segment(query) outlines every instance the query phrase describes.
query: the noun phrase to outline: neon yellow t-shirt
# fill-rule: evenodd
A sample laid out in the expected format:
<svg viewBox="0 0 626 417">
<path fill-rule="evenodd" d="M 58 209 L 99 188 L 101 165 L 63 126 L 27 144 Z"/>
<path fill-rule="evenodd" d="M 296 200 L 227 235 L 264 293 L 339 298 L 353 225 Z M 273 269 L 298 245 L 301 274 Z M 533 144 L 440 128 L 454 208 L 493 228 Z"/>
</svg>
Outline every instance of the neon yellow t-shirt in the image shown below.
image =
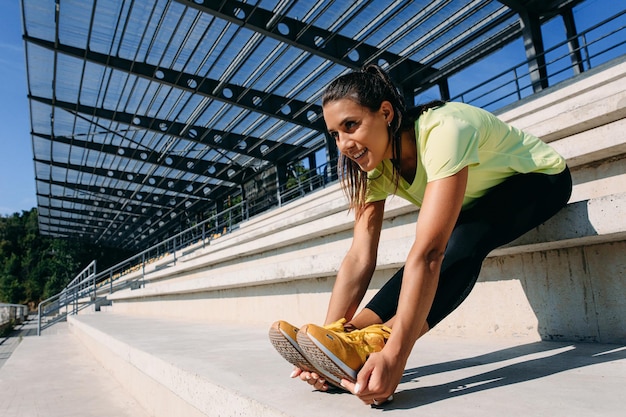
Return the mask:
<svg viewBox="0 0 626 417">
<path fill-rule="evenodd" d="M 388 195 L 395 194 L 418 206 L 421 205 L 427 183 L 453 175 L 465 167 L 469 167 L 468 181 L 462 208 L 470 206 L 473 201 L 482 196 L 491 188 L 502 182 L 507 178 L 518 173 L 534 173 L 556 174 L 562 172 L 566 165 L 566 160 L 551 147 L 536 137 L 507 124 L 485 110 L 462 103 L 447 103 L 440 107 L 429 109 L 422 114 L 415 123 L 418 161 L 415 178 L 410 184 L 401 177 L 397 189 L 393 180 L 393 170 L 391 161 L 385 160 L 368 174 L 367 203 L 386 199 Z"/>
</svg>

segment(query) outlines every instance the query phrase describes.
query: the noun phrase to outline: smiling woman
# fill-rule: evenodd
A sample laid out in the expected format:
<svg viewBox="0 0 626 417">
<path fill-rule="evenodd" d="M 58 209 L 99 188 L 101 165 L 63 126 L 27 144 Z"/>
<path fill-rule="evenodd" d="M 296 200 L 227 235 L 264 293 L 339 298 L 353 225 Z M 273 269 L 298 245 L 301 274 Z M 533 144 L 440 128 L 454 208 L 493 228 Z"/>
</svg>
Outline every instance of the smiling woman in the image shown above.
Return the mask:
<svg viewBox="0 0 626 417">
<path fill-rule="evenodd" d="M 270 338 L 279 352 L 297 367 L 294 374 L 323 391 L 336 384 L 355 394 L 366 404 L 379 404 L 392 396 L 400 380 L 408 357 L 416 340 L 456 309 L 468 295 L 477 280 L 483 261 L 490 251 L 513 240 L 551 217 L 567 204 L 571 191 L 571 178 L 563 157 L 538 138 L 506 124 L 487 111 L 462 103 L 434 102 L 408 109 L 388 75 L 377 66 L 371 65 L 362 70 L 339 77 L 328 86 L 323 96 L 323 111 L 326 124 L 341 153 L 340 175 L 355 216 L 352 244 L 341 265 L 333 289 L 324 326 L 309 324 L 299 329 L 285 322 L 278 321 L 270 328 Z M 386 198 L 393 194 L 403 197 L 420 208 L 414 240 L 405 264 L 380 290 L 360 313 L 356 314 L 374 273 Z"/>
<path fill-rule="evenodd" d="M 353 207 L 364 202 L 367 182 L 367 173 L 371 172 L 385 160 L 390 161 L 394 168 L 390 169 L 396 186 L 400 177 L 411 183 L 415 175 L 417 164 L 417 153 L 414 133 L 412 127 L 416 112 L 422 112 L 426 109 L 443 105 L 442 101 L 434 101 L 407 112 L 402 98 L 385 72 L 375 65 L 370 65 L 360 72 L 356 72 L 344 77 L 340 77 L 328 86 L 322 99 L 325 122 L 340 151 L 339 169 Z M 408 115 L 410 120 L 404 120 Z M 380 140 L 385 137 L 389 140 Z"/>
<path fill-rule="evenodd" d="M 387 135 L 388 119 L 393 118 L 393 110 L 387 101 L 377 111 L 371 111 L 348 99 L 342 99 L 331 102 L 324 107 L 324 117 L 330 133 L 335 140 L 340 153 L 358 164 L 361 170 L 367 172 L 372 170 L 384 159 L 390 159 L 392 155 L 391 142 L 382 141 L 378 139 Z"/>
</svg>

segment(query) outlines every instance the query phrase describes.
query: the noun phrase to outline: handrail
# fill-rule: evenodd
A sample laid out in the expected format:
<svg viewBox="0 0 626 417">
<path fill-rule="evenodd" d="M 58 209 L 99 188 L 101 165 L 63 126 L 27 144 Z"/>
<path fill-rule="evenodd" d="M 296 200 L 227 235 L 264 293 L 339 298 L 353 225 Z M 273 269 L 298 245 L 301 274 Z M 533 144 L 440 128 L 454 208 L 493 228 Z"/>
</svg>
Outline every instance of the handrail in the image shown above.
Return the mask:
<svg viewBox="0 0 626 417">
<path fill-rule="evenodd" d="M 67 311 L 52 321 L 51 325 L 71 314 L 77 314 L 79 310 L 79 304 L 90 305 L 96 301 L 96 260 L 94 260 L 86 267 L 60 292 L 42 301 L 38 305 L 38 315 L 37 336 L 41 335 L 43 317 L 59 312 L 63 307 L 72 306 L 71 312 Z M 79 299 L 91 295 L 89 301 L 82 303 Z"/>
<path fill-rule="evenodd" d="M 115 273 L 122 269 L 129 269 L 139 266 L 142 268 L 151 261 L 170 253 L 174 256 L 174 261 L 176 261 L 176 251 L 186 247 L 191 242 L 198 241 L 202 242 L 203 247 L 212 239 L 235 229 L 240 222 L 247 219 L 246 202 L 243 201 L 223 211 L 160 242 L 117 264 L 102 271 L 97 274 L 97 282 L 99 283 L 109 278 L 110 273 Z M 221 221 L 218 219 L 227 219 L 227 221 Z M 132 262 L 136 260 L 140 262 Z"/>
<path fill-rule="evenodd" d="M 564 73 L 568 70 L 573 70 L 571 76 L 575 75 L 575 69 L 579 66 L 586 66 L 587 71 L 593 67 L 592 60 L 626 45 L 626 23 L 617 20 L 626 16 L 626 10 L 623 10 L 578 34 L 547 49 L 536 57 L 552 58 L 545 62 L 544 69 L 552 68 L 552 72 L 540 80 L 547 83 L 549 79 L 561 81 L 570 78 Z M 533 82 L 529 76 L 528 64 L 531 60 L 525 60 L 508 68 L 484 81 L 465 90 L 451 97 L 450 101 L 460 101 L 493 111 L 533 94 Z M 591 33 L 610 23 L 614 23 L 618 26 L 589 40 L 588 38 Z M 607 42 L 611 46 L 598 50 L 593 56 L 590 51 L 590 46 Z M 574 54 L 581 54 L 580 61 L 571 60 Z M 575 49 L 570 49 L 569 46 L 574 42 L 580 45 Z M 597 66 L 611 59 L 610 58 L 595 64 Z M 473 97 L 469 96 L 473 93 Z"/>
<path fill-rule="evenodd" d="M 131 287 L 135 288 L 144 285 L 145 268 L 150 264 L 161 260 L 169 256 L 169 263 L 176 264 L 180 252 L 195 244 L 203 248 L 213 240 L 238 228 L 239 224 L 249 218 L 251 209 L 247 200 L 243 200 L 228 208 L 162 241 L 155 244 L 131 257 L 97 273 L 95 279 L 98 289 L 108 287 L 108 294 L 118 289 Z M 296 178 L 297 185 L 291 187 L 283 186 L 278 190 L 278 207 L 319 188 L 323 188 L 336 181 L 328 171 L 334 164 L 332 161 L 302 173 L 301 177 Z M 118 284 L 114 284 L 126 274 L 141 269 L 141 276 L 129 282 Z"/>
<path fill-rule="evenodd" d="M 96 261 L 94 260 L 80 272 L 77 275 L 66 287 L 67 288 L 75 285 L 84 280 L 96 272 Z"/>
<path fill-rule="evenodd" d="M 43 318 L 59 311 L 64 307 L 72 308 L 51 321 L 50 325 L 65 318 L 68 314 L 77 314 L 80 309 L 101 301 L 109 294 L 121 289 L 134 288 L 143 286 L 146 266 L 169 256 L 166 261 L 173 264 L 177 262 L 180 253 L 194 244 L 204 247 L 215 239 L 238 228 L 238 225 L 249 218 L 248 202 L 243 200 L 220 212 L 212 215 L 208 218 L 102 271 L 96 273 L 95 260 L 86 267 L 59 293 L 41 302 L 38 306 L 38 336 L 47 325 L 43 325 Z M 278 201 L 279 206 L 335 181 L 328 172 L 328 168 L 334 165 L 330 162 L 304 173 L 301 177 L 296 178 L 296 186 L 282 186 L 278 191 L 279 196 Z M 140 276 L 134 279 L 121 280 L 126 274 L 141 270 Z"/>
</svg>

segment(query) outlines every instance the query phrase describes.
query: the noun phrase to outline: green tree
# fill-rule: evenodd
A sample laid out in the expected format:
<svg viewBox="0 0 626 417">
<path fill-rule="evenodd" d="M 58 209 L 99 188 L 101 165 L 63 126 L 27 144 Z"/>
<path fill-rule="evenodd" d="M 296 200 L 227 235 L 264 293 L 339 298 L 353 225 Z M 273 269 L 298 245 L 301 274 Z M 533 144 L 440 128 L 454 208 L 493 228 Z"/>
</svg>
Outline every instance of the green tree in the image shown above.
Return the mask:
<svg viewBox="0 0 626 417">
<path fill-rule="evenodd" d="M 42 300 L 58 293 L 86 266 L 95 258 L 99 271 L 131 256 L 130 253 L 113 248 L 107 248 L 75 240 L 54 238 L 40 235 L 38 228 L 38 214 L 36 209 L 5 217 L 0 215 L 0 302 L 30 304 L 33 308 Z"/>
<path fill-rule="evenodd" d="M 0 277 L 0 298 L 9 303 L 19 303 L 23 298 L 23 288 L 19 279 L 20 267 L 19 259 L 16 254 L 12 254 L 5 260 Z"/>
<path fill-rule="evenodd" d="M 309 170 L 306 169 L 302 161 L 298 161 L 290 167 L 288 171 L 288 175 L 286 183 L 286 189 L 290 189 L 296 187 L 300 185 L 300 183 L 308 179 L 309 174 Z"/>
</svg>

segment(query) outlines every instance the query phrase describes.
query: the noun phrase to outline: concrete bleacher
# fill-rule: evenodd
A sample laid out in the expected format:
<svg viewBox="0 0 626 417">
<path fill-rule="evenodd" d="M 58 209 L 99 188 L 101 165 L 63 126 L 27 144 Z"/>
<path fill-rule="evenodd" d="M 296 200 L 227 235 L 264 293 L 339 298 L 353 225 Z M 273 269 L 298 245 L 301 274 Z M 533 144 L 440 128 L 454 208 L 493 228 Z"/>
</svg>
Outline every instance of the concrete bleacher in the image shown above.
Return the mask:
<svg viewBox="0 0 626 417">
<path fill-rule="evenodd" d="M 626 59 L 605 65 L 499 112 L 499 117 L 546 140 L 567 158 L 575 185 L 569 205 L 543 225 L 488 255 L 476 287 L 461 307 L 417 343 L 394 402 L 383 412 L 413 415 L 506 416 L 617 416 L 623 414 L 622 388 L 626 379 L 626 180 Z M 382 410 L 365 407 L 346 394 L 315 394 L 305 385 L 287 378 L 291 368 L 270 348 L 266 330 L 275 319 L 285 319 L 297 324 L 323 321 L 335 274 L 350 243 L 353 220 L 337 183 L 285 206 L 250 219 L 233 232 L 179 251 L 123 278 L 142 277 L 142 286 L 116 292 L 108 297 L 112 304 L 93 314 L 70 317 L 69 330 L 97 360 L 151 416 L 186 415 L 303 416 L 379 414 Z M 389 198 L 376 271 L 366 301 L 403 262 L 414 237 L 414 225 L 419 211 L 399 198 Z M 8 380 L 0 367 L 0 389 Z"/>
<path fill-rule="evenodd" d="M 626 136 L 626 62 L 619 61 L 598 69 L 561 86 L 525 100 L 499 113 L 499 117 L 546 140 L 567 158 L 574 180 L 574 189 L 569 206 L 545 224 L 514 242 L 491 253 L 484 266 L 478 285 L 464 305 L 435 330 L 441 333 L 465 333 L 501 336 L 520 335 L 551 340 L 576 340 L 625 343 L 626 325 L 621 319 L 626 307 L 619 294 L 624 294 L 624 237 L 626 233 Z M 266 213 L 240 225 L 238 230 L 212 241 L 209 245 L 178 257 L 174 266 L 145 275 L 146 288 L 117 292 L 111 296 L 114 311 L 127 314 L 176 318 L 195 317 L 211 320 L 217 318 L 233 322 L 267 324 L 280 317 L 299 323 L 321 321 L 331 288 L 333 277 L 350 242 L 352 220 L 340 187 L 336 184 L 279 209 Z M 403 200 L 392 197 L 388 202 L 376 273 L 371 287 L 374 292 L 404 261 L 412 239 L 418 210 Z"/>
</svg>

